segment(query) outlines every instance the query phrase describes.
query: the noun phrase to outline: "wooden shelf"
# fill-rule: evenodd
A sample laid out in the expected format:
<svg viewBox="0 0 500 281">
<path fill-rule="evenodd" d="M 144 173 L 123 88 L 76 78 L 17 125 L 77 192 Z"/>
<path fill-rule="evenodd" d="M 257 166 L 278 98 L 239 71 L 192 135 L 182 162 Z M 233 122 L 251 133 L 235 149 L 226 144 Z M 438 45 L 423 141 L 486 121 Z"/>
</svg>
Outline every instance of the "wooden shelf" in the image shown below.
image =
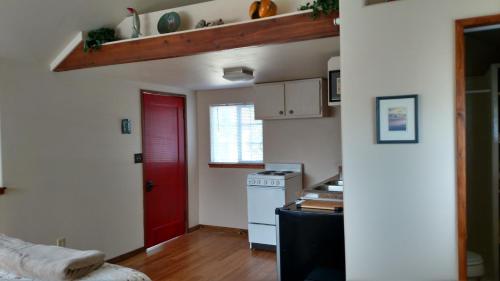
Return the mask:
<svg viewBox="0 0 500 281">
<path fill-rule="evenodd" d="M 340 35 L 339 26 L 334 24 L 334 19 L 339 17 L 337 12 L 329 16 L 323 16 L 315 20 L 311 18 L 310 12 L 289 14 L 264 19 L 224 25 L 210 28 L 192 30 L 128 40 L 119 41 L 103 45 L 100 50 L 87 53 L 83 52 L 83 43 L 80 38 L 76 43 L 76 47 L 69 49 L 67 55 L 61 54 L 53 66 L 53 70 L 58 72 L 104 66 L 164 59 L 194 55 L 209 52 L 254 46 L 294 42 L 331 37 Z"/>
</svg>

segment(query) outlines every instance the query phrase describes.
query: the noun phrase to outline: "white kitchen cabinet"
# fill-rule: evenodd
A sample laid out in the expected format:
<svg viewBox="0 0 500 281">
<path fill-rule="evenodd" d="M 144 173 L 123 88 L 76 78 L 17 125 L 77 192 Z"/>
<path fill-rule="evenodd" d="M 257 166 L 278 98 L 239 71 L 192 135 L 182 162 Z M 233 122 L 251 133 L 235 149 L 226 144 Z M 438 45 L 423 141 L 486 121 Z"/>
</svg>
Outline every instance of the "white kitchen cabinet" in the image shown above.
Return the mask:
<svg viewBox="0 0 500 281">
<path fill-rule="evenodd" d="M 322 103 L 321 99 L 322 95 L 321 90 L 321 79 L 312 79 L 314 80 L 293 81 L 285 83 L 285 89 L 286 93 L 285 98 L 285 107 L 287 111 L 286 113 L 289 118 L 316 117 L 321 116 L 322 108 Z"/>
<path fill-rule="evenodd" d="M 284 117 L 285 113 L 285 87 L 284 83 L 272 83 L 270 84 L 263 84 L 255 86 L 255 118 L 260 120 L 263 119 L 279 119 Z"/>
<path fill-rule="evenodd" d="M 277 119 L 312 118 L 323 117 L 328 114 L 327 101 L 327 86 L 324 79 L 313 79 L 290 81 L 276 83 L 262 84 L 255 86 L 256 99 L 255 100 L 255 118 L 260 120 Z"/>
</svg>

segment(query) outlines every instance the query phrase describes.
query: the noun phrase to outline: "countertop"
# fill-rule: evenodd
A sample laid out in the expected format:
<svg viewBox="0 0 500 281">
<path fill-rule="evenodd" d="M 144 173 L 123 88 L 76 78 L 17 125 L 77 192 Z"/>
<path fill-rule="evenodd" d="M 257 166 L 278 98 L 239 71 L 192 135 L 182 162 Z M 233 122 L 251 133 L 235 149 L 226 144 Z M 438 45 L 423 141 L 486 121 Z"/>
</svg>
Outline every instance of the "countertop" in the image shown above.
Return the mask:
<svg viewBox="0 0 500 281">
<path fill-rule="evenodd" d="M 276 214 L 278 215 L 283 212 L 298 212 L 311 214 L 328 215 L 343 215 L 343 208 L 339 208 L 338 210 L 330 210 L 314 209 L 310 209 L 298 207 L 296 203 L 292 203 L 280 208 L 276 209 Z"/>
</svg>

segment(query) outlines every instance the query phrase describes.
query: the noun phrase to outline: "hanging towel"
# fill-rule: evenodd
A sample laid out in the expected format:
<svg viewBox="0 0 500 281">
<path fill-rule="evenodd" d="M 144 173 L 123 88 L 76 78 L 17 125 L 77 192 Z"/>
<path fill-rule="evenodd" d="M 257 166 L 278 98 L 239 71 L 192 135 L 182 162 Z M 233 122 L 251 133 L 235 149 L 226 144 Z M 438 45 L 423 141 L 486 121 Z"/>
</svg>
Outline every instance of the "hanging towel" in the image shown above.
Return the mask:
<svg viewBox="0 0 500 281">
<path fill-rule="evenodd" d="M 78 279 L 86 275 L 99 268 L 104 262 L 105 254 L 98 251 L 81 251 L 65 248 L 53 246 L 38 245 L 27 242 L 0 234 L 0 269 L 17 274 L 23 277 L 48 281 L 61 281 Z"/>
</svg>

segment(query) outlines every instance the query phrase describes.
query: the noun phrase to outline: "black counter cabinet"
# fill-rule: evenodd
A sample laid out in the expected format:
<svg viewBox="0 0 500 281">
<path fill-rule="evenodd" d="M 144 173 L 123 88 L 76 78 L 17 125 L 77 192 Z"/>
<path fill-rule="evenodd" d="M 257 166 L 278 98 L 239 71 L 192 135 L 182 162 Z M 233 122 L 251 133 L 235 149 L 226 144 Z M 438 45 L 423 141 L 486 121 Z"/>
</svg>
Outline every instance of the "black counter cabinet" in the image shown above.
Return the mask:
<svg viewBox="0 0 500 281">
<path fill-rule="evenodd" d="M 309 209 L 302 209 L 293 204 L 280 208 L 276 209 L 277 231 L 277 239 L 278 281 L 327 281 L 346 280 L 345 273 L 344 219 L 342 211 L 315 210 Z"/>
</svg>

